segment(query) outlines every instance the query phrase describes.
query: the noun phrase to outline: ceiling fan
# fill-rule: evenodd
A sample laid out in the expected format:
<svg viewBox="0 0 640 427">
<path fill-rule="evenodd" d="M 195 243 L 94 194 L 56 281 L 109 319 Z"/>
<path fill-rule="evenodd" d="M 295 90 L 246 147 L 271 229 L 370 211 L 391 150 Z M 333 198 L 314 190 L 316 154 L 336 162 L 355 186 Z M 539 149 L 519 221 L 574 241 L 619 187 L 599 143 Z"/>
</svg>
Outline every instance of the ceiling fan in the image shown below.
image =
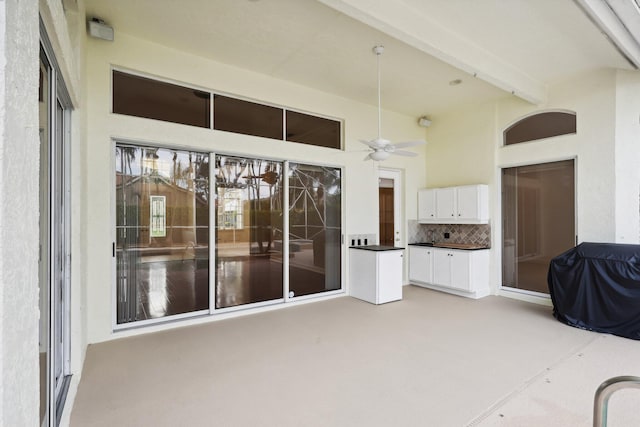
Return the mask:
<svg viewBox="0 0 640 427">
<path fill-rule="evenodd" d="M 364 160 L 382 161 L 388 159 L 392 154 L 410 157 L 415 157 L 418 153 L 397 149 L 402 148 L 426 144 L 426 141 L 410 141 L 393 144 L 388 140 L 381 137 L 381 115 L 380 60 L 380 56 L 384 51 L 384 46 L 378 45 L 373 47 L 372 51 L 377 57 L 377 74 L 378 82 L 377 86 L 378 104 L 378 134 L 377 138 L 370 140 L 361 140 L 359 141 L 368 146 L 372 151 L 366 156 Z"/>
</svg>

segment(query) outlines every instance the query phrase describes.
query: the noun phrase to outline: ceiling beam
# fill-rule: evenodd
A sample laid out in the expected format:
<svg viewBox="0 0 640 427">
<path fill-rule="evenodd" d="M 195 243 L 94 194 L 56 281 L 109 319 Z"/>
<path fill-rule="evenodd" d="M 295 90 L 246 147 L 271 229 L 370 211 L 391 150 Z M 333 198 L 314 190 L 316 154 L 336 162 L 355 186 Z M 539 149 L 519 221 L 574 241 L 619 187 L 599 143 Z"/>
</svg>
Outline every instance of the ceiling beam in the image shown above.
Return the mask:
<svg viewBox="0 0 640 427">
<path fill-rule="evenodd" d="M 574 0 L 585 12 L 594 23 L 606 36 L 631 65 L 636 69 L 640 68 L 640 11 L 637 3 L 632 0 Z"/>
<path fill-rule="evenodd" d="M 320 2 L 395 38 L 446 63 L 470 74 L 533 104 L 545 104 L 547 97 L 547 88 L 545 84 L 532 78 L 506 61 L 444 27 L 422 11 L 413 8 L 401 2 L 373 0 L 319 0 Z"/>
</svg>

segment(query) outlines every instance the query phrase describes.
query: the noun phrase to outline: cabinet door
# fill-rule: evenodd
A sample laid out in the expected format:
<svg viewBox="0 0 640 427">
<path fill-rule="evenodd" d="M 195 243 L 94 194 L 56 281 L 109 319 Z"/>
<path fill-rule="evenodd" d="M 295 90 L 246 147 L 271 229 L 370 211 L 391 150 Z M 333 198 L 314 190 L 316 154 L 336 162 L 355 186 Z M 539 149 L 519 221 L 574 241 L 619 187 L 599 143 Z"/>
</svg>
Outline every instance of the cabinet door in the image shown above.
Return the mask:
<svg viewBox="0 0 640 427">
<path fill-rule="evenodd" d="M 377 293 L 376 304 L 379 304 L 402 299 L 403 262 L 403 251 L 399 250 L 387 251 L 377 252 L 378 263 L 377 268 L 378 272 L 377 285 Z"/>
<path fill-rule="evenodd" d="M 452 251 L 450 259 L 451 263 L 451 287 L 467 291 L 471 291 L 470 272 L 470 259 L 471 253 L 464 251 Z"/>
<path fill-rule="evenodd" d="M 409 246 L 409 280 L 427 283 L 432 283 L 432 249 L 428 248 Z"/>
<path fill-rule="evenodd" d="M 436 189 L 436 214 L 439 220 L 453 220 L 456 218 L 455 195 L 455 188 L 443 188 L 439 189 Z"/>
<path fill-rule="evenodd" d="M 443 286 L 451 286 L 451 282 L 452 278 L 451 273 L 451 255 L 450 251 L 437 249 L 433 249 L 433 283 Z"/>
<path fill-rule="evenodd" d="M 418 191 L 418 220 L 436 220 L 436 197 L 434 189 L 423 189 Z"/>
<path fill-rule="evenodd" d="M 479 190 L 478 186 L 463 186 L 457 188 L 457 219 L 480 219 L 479 204 Z"/>
</svg>

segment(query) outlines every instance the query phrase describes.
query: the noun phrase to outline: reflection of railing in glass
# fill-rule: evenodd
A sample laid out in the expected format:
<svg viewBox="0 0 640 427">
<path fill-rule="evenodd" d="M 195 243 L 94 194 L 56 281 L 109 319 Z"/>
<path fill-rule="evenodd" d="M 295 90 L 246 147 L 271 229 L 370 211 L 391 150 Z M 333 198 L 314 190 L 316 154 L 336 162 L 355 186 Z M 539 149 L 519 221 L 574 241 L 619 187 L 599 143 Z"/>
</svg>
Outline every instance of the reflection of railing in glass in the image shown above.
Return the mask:
<svg viewBox="0 0 640 427">
<path fill-rule="evenodd" d="M 291 291 L 297 296 L 341 289 L 341 169 L 299 164 L 291 164 L 289 174 L 289 237 L 291 254 L 289 274 Z"/>
</svg>

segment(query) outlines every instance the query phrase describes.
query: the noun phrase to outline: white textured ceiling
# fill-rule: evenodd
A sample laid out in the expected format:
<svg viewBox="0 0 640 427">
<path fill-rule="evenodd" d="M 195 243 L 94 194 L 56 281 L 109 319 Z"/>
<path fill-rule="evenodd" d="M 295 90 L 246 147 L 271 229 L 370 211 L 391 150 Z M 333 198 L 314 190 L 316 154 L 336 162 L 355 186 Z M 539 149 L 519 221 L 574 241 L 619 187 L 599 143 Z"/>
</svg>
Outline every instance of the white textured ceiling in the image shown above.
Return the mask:
<svg viewBox="0 0 640 427">
<path fill-rule="evenodd" d="M 86 0 L 87 17 L 99 17 L 115 28 L 115 34 L 125 33 L 194 54 L 367 103 L 376 104 L 376 58 L 370 49 L 377 44 L 384 44 L 385 52 L 382 56 L 382 101 L 384 108 L 415 116 L 428 115 L 433 117 L 450 110 L 511 95 L 512 86 L 516 97 L 520 92 L 518 81 L 542 99 L 546 86 L 591 69 L 616 67 L 626 69 L 632 68 L 572 0 L 397 0 L 393 1 L 353 0 Z M 453 79 L 462 79 L 463 83 L 457 86 L 448 85 Z M 477 64 L 479 78 L 472 77 Z"/>
</svg>

